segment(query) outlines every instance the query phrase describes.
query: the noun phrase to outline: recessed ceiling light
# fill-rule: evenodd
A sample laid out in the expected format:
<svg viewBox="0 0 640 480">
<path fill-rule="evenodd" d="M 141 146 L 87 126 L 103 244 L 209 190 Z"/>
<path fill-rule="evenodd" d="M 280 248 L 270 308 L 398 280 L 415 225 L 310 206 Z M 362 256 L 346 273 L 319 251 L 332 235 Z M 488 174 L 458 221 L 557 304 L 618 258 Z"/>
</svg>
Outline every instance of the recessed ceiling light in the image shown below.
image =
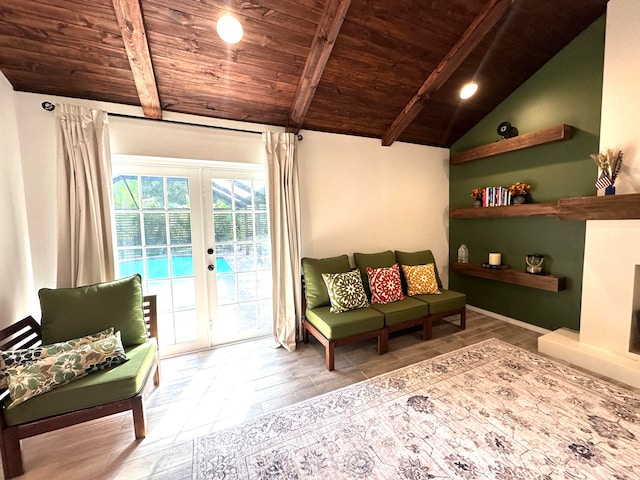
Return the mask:
<svg viewBox="0 0 640 480">
<path fill-rule="evenodd" d="M 218 34 L 223 41 L 230 44 L 235 44 L 239 42 L 243 35 L 243 29 L 241 23 L 235 18 L 229 15 L 224 15 L 217 20 L 216 29 Z"/>
<path fill-rule="evenodd" d="M 460 92 L 460 98 L 463 99 L 467 99 L 474 95 L 478 89 L 478 85 L 475 83 L 471 82 L 463 86 Z"/>
</svg>

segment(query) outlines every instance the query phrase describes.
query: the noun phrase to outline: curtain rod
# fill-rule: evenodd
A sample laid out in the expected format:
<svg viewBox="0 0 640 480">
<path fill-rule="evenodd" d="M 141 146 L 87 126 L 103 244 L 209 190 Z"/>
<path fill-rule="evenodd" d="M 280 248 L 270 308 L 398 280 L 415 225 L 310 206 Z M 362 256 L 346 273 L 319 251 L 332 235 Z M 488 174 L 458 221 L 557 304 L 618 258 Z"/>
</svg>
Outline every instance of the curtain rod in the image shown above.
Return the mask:
<svg viewBox="0 0 640 480">
<path fill-rule="evenodd" d="M 128 118 L 140 120 L 144 120 L 181 125 L 208 128 L 252 134 L 262 134 L 261 131 L 248 130 L 229 127 L 220 126 L 203 124 L 199 124 L 179 121 L 150 118 L 124 114 L 112 113 L 108 112 L 108 115 L 113 117 Z M 44 110 L 49 111 L 53 111 L 55 108 L 55 104 L 45 101 L 41 105 Z M 303 138 L 302 134 L 297 134 L 297 140 L 301 141 Z"/>
</svg>

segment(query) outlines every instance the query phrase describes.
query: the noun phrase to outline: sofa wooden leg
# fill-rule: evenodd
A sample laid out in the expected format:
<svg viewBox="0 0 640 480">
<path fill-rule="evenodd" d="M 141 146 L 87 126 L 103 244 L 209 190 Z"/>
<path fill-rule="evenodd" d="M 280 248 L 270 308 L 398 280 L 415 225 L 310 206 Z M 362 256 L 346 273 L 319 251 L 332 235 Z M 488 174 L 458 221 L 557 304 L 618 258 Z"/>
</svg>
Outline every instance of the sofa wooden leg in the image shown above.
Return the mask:
<svg viewBox="0 0 640 480">
<path fill-rule="evenodd" d="M 327 370 L 332 371 L 334 370 L 335 366 L 335 343 L 332 341 L 328 341 L 327 345 L 326 346 L 326 364 Z"/>
<path fill-rule="evenodd" d="M 422 326 L 422 337 L 423 341 L 428 340 L 432 338 L 432 318 L 428 317 L 425 317 Z"/>
<path fill-rule="evenodd" d="M 378 337 L 378 354 L 380 355 L 384 354 L 388 352 L 388 332 L 385 328 L 380 335 Z"/>
<path fill-rule="evenodd" d="M 135 435 L 137 439 L 145 438 L 147 433 L 147 427 L 146 414 L 144 406 L 143 398 L 140 394 L 132 399 L 132 410 L 134 425 Z"/>
<path fill-rule="evenodd" d="M 17 428 L 9 427 L 2 431 L 2 436 L 0 448 L 1 452 L 4 476 L 7 479 L 19 476 L 24 473 L 21 451 L 20 439 L 19 437 Z"/>
<path fill-rule="evenodd" d="M 306 329 L 305 322 L 304 320 L 301 325 L 301 330 L 303 342 L 304 344 L 308 344 L 309 341 L 308 330 Z"/>
<path fill-rule="evenodd" d="M 460 314 L 460 327 L 463 331 L 466 327 L 466 307 L 463 307 L 463 308 Z"/>
</svg>

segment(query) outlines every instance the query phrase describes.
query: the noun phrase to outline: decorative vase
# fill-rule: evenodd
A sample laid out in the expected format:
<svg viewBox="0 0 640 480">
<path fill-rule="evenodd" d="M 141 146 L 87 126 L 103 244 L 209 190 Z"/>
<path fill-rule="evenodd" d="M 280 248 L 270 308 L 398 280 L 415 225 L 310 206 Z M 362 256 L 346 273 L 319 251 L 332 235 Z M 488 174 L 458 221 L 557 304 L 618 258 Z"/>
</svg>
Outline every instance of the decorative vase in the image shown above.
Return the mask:
<svg viewBox="0 0 640 480">
<path fill-rule="evenodd" d="M 615 192 L 616 190 L 614 185 L 610 185 L 605 188 L 605 195 L 615 195 Z"/>
<path fill-rule="evenodd" d="M 517 205 L 524 204 L 526 203 L 526 199 L 524 195 L 517 195 L 513 197 L 513 205 Z"/>
<path fill-rule="evenodd" d="M 482 201 L 478 198 L 477 197 L 474 201 L 474 202 L 473 206 L 476 207 L 481 207 L 482 205 Z"/>
</svg>

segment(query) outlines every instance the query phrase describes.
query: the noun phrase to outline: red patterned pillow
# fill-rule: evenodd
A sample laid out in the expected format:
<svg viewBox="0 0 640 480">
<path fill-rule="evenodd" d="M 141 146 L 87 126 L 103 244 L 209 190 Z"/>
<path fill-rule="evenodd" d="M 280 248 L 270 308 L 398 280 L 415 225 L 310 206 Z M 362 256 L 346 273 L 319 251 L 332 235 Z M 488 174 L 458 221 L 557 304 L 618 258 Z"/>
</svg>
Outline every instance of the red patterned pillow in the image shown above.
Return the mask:
<svg viewBox="0 0 640 480">
<path fill-rule="evenodd" d="M 405 299 L 402 290 L 398 263 L 390 267 L 385 267 L 373 269 L 367 266 L 367 273 L 371 294 L 371 304 L 384 304 Z"/>
</svg>

